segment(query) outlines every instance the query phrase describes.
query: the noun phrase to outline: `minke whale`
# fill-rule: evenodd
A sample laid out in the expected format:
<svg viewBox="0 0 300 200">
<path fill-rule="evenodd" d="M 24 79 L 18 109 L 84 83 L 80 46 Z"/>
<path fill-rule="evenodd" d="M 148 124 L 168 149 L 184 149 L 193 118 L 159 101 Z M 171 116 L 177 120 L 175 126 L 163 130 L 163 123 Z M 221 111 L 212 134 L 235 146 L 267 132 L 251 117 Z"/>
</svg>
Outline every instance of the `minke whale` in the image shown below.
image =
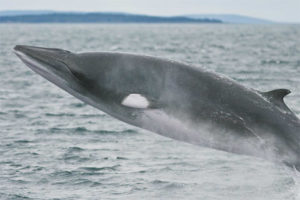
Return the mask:
<svg viewBox="0 0 300 200">
<path fill-rule="evenodd" d="M 17 56 L 32 70 L 64 90 L 86 103 L 95 107 L 124 122 L 159 134 L 167 137 L 201 146 L 238 154 L 254 156 L 300 169 L 300 121 L 297 117 L 285 104 L 283 98 L 291 92 L 287 89 L 276 89 L 266 92 L 262 92 L 245 87 L 230 78 L 190 65 L 170 60 L 150 56 L 111 52 L 74 53 L 60 49 L 18 45 L 13 49 Z"/>
</svg>

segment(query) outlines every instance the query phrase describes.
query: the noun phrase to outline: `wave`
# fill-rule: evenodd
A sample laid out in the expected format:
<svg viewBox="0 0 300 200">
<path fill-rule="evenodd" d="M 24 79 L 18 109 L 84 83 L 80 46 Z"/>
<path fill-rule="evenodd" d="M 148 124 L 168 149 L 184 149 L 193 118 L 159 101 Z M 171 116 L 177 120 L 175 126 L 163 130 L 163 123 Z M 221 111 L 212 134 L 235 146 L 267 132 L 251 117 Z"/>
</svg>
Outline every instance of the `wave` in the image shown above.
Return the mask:
<svg viewBox="0 0 300 200">
<path fill-rule="evenodd" d="M 85 127 L 78 126 L 80 127 L 68 128 L 58 128 L 56 127 L 48 129 L 50 133 L 54 134 L 55 133 L 63 134 L 61 133 L 73 134 L 100 134 L 107 135 L 120 134 L 124 135 L 125 134 L 135 134 L 139 133 L 135 130 L 133 129 L 127 129 L 119 131 L 107 130 L 91 130 Z M 37 130 L 41 133 L 43 133 L 47 132 L 47 129 L 39 129 Z"/>
</svg>

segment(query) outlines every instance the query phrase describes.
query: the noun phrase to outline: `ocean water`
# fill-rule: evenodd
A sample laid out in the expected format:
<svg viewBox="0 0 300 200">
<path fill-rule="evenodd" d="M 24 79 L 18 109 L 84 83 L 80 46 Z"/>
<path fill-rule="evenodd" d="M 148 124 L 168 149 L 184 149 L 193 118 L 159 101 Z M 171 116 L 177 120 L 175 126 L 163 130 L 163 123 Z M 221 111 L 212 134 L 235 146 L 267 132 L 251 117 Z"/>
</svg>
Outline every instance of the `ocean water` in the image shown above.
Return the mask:
<svg viewBox="0 0 300 200">
<path fill-rule="evenodd" d="M 286 103 L 300 117 L 300 25 L 215 25 L 207 24 L 195 25 L 171 24 L 36 24 L 0 24 L 0 199 L 62 199 L 66 200 L 77 199 L 186 199 L 219 200 L 300 199 L 300 175 L 283 166 L 252 157 L 236 155 L 179 142 L 123 123 L 96 109 L 81 102 L 31 71 L 11 52 L 15 44 L 22 44 L 62 48 L 76 52 L 99 51 L 117 51 L 153 55 L 193 64 L 203 68 L 227 75 L 246 86 L 264 91 L 280 88 L 288 88 L 293 92 L 285 98 Z"/>
</svg>

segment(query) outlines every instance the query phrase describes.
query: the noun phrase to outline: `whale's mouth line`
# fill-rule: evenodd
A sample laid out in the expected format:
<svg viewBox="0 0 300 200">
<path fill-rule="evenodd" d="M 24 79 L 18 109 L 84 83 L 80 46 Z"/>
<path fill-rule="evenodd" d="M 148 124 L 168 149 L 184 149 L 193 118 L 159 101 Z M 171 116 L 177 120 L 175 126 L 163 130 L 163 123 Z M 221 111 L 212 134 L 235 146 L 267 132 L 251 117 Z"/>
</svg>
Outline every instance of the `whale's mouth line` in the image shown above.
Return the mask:
<svg viewBox="0 0 300 200">
<path fill-rule="evenodd" d="M 28 67 L 34 71 L 40 72 L 38 73 L 41 74 L 41 75 L 46 73 L 50 75 L 54 73 L 50 73 L 50 72 L 44 69 L 47 67 L 41 67 L 39 66 L 43 64 L 41 63 L 40 62 L 36 60 L 24 53 L 20 51 L 16 50 L 14 50 L 14 52 Z"/>
<path fill-rule="evenodd" d="M 27 54 L 19 50 L 14 49 L 13 52 L 31 69 L 42 75 L 47 79 L 50 79 L 49 75 L 50 76 L 56 77 L 53 79 L 60 79 L 65 82 L 64 79 L 61 78 L 52 71 L 50 70 L 46 70 L 49 68 L 45 67 L 48 66 L 52 68 L 54 69 L 52 70 L 60 71 L 48 61 L 49 62 L 44 62 L 44 60 L 36 57 L 36 56 L 27 55 Z M 83 86 L 84 86 L 81 79 L 71 70 L 65 62 L 61 60 L 55 59 L 55 62 L 57 62 L 61 64 L 67 72 L 68 75 L 70 76 Z M 46 65 L 46 66 L 42 67 L 39 66 L 43 65 L 41 66 Z M 47 76 L 43 75 L 46 74 L 47 74 Z"/>
<path fill-rule="evenodd" d="M 21 51 L 17 50 L 14 49 L 13 51 L 29 68 L 33 71 L 39 74 L 43 77 L 51 82 L 56 85 L 63 88 L 63 89 L 67 89 L 66 85 L 68 85 L 68 82 L 64 79 L 55 73 L 53 71 L 49 70 L 47 66 L 51 67 L 52 66 L 48 64 L 41 61 L 38 61 L 40 60 L 33 57 L 32 57 Z M 60 61 L 62 65 L 63 64 L 69 73 L 69 75 L 73 76 L 66 64 Z M 54 70 L 58 70 L 54 67 L 53 68 Z"/>
<path fill-rule="evenodd" d="M 64 67 L 65 70 L 61 70 L 62 75 L 61 76 L 57 74 L 53 71 L 49 69 L 50 67 L 54 70 L 58 71 L 56 67 L 52 66 L 48 61 L 47 63 L 43 62 L 43 60 L 34 58 L 30 55 L 28 55 L 21 50 L 18 50 L 14 49 L 13 52 L 25 63 L 27 67 L 52 83 L 72 94 L 86 103 L 87 103 L 101 110 L 108 112 L 104 107 L 99 108 L 99 104 L 96 104 L 91 101 L 89 101 L 81 94 L 83 90 L 76 90 L 76 88 L 83 87 L 85 87 L 82 80 L 80 80 L 78 76 L 75 75 L 72 71 L 67 65 L 67 64 L 60 60 L 56 60 L 56 62 L 60 62 Z M 78 87 L 72 87 L 73 84 L 66 80 L 67 76 L 68 77 L 76 83 Z"/>
<path fill-rule="evenodd" d="M 49 66 L 55 69 L 56 71 L 55 67 L 56 68 L 50 61 L 45 62 L 45 60 L 38 57 L 34 55 L 29 55 L 21 51 L 17 50 L 14 49 L 14 53 L 22 59 L 28 60 L 30 62 L 34 63 L 38 63 L 39 67 L 40 65 L 44 65 Z M 46 58 L 50 58 L 53 59 L 54 62 L 57 62 L 61 64 L 71 72 L 71 71 L 65 62 L 62 61 L 57 59 L 52 58 L 50 56 Z M 35 67 L 37 67 L 36 65 Z M 45 68 L 47 68 L 46 66 Z"/>
</svg>

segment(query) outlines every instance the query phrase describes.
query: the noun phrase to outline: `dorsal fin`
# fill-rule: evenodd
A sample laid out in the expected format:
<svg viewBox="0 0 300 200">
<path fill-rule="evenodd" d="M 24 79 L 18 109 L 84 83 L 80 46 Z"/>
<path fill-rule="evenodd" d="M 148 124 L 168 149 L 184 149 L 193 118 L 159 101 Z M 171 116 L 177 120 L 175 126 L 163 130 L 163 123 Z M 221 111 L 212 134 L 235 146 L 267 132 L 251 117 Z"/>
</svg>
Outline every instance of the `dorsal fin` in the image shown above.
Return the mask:
<svg viewBox="0 0 300 200">
<path fill-rule="evenodd" d="M 265 92 L 262 93 L 262 94 L 269 99 L 273 99 L 271 100 L 275 99 L 273 100 L 283 101 L 283 98 L 287 95 L 291 93 L 291 91 L 287 89 L 276 89 L 271 91 Z"/>
<path fill-rule="evenodd" d="M 291 112 L 289 108 L 285 105 L 283 98 L 287 95 L 291 93 L 291 91 L 287 89 L 277 89 L 266 92 L 262 92 L 261 94 L 268 99 L 268 100 L 276 105 L 281 108 L 287 111 Z"/>
</svg>

